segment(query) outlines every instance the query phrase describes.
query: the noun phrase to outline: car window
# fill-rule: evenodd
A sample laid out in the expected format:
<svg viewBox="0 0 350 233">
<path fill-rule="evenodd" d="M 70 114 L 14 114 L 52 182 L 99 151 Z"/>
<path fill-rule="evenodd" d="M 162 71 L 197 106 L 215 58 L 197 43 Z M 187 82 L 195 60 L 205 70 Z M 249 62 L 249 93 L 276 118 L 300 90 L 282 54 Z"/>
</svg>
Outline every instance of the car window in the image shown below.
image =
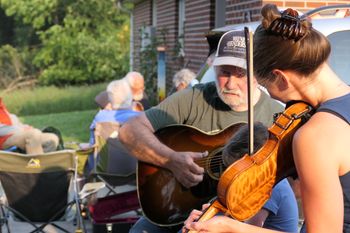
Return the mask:
<svg viewBox="0 0 350 233">
<path fill-rule="evenodd" d="M 331 54 L 329 59 L 329 63 L 332 68 L 340 78 L 348 84 L 350 84 L 350 45 L 350 30 L 346 30 L 348 31 L 341 31 L 333 33 L 328 36 L 328 38 L 331 44 L 332 49 Z"/>
<path fill-rule="evenodd" d="M 207 58 L 205 62 L 202 66 L 198 72 L 196 76 L 196 79 L 199 80 L 200 83 L 204 83 L 209 81 L 213 81 L 215 79 L 209 80 L 207 79 L 209 78 L 205 78 L 206 81 L 203 81 L 203 78 L 208 75 L 207 74 L 209 69 L 212 68 L 212 63 L 214 59 L 215 55 L 215 51 L 214 53 L 210 54 Z M 212 77 L 215 78 L 215 77 L 216 76 Z"/>
<path fill-rule="evenodd" d="M 215 81 L 216 76 L 215 71 L 213 66 L 210 66 L 206 71 L 204 75 L 202 77 L 200 83 L 205 83 L 213 81 Z"/>
</svg>

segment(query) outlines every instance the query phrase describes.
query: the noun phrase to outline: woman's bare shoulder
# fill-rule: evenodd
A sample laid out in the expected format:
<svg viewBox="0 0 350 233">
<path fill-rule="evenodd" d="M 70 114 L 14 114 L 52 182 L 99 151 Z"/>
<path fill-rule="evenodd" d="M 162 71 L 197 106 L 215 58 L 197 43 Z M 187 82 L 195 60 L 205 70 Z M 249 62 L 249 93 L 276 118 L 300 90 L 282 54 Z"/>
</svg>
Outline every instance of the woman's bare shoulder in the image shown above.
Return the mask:
<svg viewBox="0 0 350 233">
<path fill-rule="evenodd" d="M 318 164 L 321 166 L 325 166 L 330 169 L 338 169 L 343 157 L 348 156 L 348 150 L 350 130 L 350 126 L 342 119 L 332 114 L 324 112 L 317 113 L 296 132 L 293 139 L 293 148 L 295 159 L 302 161 L 305 164 Z"/>
</svg>

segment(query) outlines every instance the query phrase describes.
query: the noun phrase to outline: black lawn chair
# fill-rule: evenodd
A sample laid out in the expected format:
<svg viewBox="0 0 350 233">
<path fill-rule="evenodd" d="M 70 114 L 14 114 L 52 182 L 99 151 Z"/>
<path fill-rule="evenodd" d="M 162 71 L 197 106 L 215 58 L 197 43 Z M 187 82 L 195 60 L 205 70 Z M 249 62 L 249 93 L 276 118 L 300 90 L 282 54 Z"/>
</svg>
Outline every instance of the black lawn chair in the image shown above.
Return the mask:
<svg viewBox="0 0 350 233">
<path fill-rule="evenodd" d="M 11 152 L 0 151 L 0 179 L 2 187 L 6 197 L 2 197 L 0 202 L 1 229 L 7 228 L 8 232 L 11 232 L 8 222 L 8 212 L 13 214 L 16 221 L 23 221 L 29 223 L 33 229 L 28 229 L 28 232 L 44 232 L 43 229 L 50 224 L 64 232 L 72 232 L 56 224 L 55 221 L 62 221 L 66 212 L 75 206 L 75 221 L 69 223 L 74 225 L 75 232 L 86 232 L 81 216 L 80 201 L 78 194 L 77 173 L 77 163 L 78 159 L 74 150 L 62 150 L 39 155 L 30 155 Z M 69 196 L 72 196 L 71 201 L 67 201 Z M 71 183 L 73 188 L 69 189 Z"/>
</svg>

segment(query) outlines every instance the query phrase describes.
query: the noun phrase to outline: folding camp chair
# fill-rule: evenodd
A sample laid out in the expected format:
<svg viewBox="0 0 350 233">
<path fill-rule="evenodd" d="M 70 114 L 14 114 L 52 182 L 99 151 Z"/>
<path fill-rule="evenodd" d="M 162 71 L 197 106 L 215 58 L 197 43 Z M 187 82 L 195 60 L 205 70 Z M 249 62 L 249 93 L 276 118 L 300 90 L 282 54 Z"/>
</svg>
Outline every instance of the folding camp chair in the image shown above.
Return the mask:
<svg viewBox="0 0 350 233">
<path fill-rule="evenodd" d="M 86 232 L 81 216 L 80 201 L 78 194 L 77 173 L 77 163 L 78 159 L 74 150 L 63 150 L 37 155 L 32 155 L 0 151 L 0 179 L 3 190 L 7 200 L 2 197 L 0 204 L 2 216 L 2 223 L 7 226 L 8 233 L 11 231 L 8 225 L 8 220 L 6 212 L 12 213 L 16 221 L 19 220 L 30 224 L 33 229 L 28 230 L 28 232 L 44 232 L 43 229 L 48 225 L 54 226 L 64 232 L 72 232 L 71 227 L 68 231 L 54 222 L 63 220 L 66 212 L 70 210 L 74 209 L 76 216 L 70 225 L 74 224 L 75 232 Z M 72 190 L 69 189 L 71 183 Z M 71 202 L 67 199 L 71 197 Z"/>
<path fill-rule="evenodd" d="M 91 177 L 106 183 L 106 187 L 109 189 L 110 193 L 117 194 L 115 190 L 116 187 L 128 184 L 131 185 L 136 185 L 136 168 L 137 160 L 127 152 L 125 148 L 121 143 L 118 138 L 118 133 L 120 126 L 120 124 L 116 122 L 100 122 L 96 124 L 95 133 L 94 162 L 94 168 L 91 174 Z"/>
<path fill-rule="evenodd" d="M 103 228 L 109 228 L 110 232 L 127 232 L 131 225 L 136 222 L 140 215 L 140 208 L 137 195 L 136 186 L 136 168 L 137 160 L 127 152 L 118 139 L 119 124 L 115 122 L 100 122 L 96 124 L 95 133 L 95 149 L 94 154 L 95 166 L 92 172 L 92 176 L 95 180 L 104 182 L 109 191 L 106 195 L 97 199 L 97 202 L 89 206 L 89 212 L 93 224 L 94 230 L 104 232 Z M 131 185 L 132 190 L 125 191 L 120 187 L 126 185 Z"/>
</svg>

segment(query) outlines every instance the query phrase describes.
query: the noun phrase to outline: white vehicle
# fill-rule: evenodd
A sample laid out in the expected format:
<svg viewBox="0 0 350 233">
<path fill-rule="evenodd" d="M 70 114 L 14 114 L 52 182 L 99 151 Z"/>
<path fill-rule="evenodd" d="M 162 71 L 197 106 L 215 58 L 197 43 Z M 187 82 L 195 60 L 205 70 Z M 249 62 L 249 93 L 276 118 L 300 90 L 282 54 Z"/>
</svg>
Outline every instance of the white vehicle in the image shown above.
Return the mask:
<svg viewBox="0 0 350 233">
<path fill-rule="evenodd" d="M 324 34 L 330 41 L 332 49 L 329 61 L 330 65 L 340 78 L 350 85 L 350 4 L 345 5 L 337 5 L 318 8 L 310 11 L 301 16 L 310 18 L 314 28 Z M 250 23 L 231 25 L 215 29 L 209 32 L 206 37 L 210 47 L 210 55 L 207 60 L 205 66 L 205 72 L 200 72 L 198 79 L 202 83 L 216 80 L 215 79 L 215 73 L 213 67 L 210 65 L 215 53 L 217 45 L 222 34 L 230 30 L 242 30 L 247 26 L 253 33 L 260 22 L 250 22 Z"/>
</svg>

